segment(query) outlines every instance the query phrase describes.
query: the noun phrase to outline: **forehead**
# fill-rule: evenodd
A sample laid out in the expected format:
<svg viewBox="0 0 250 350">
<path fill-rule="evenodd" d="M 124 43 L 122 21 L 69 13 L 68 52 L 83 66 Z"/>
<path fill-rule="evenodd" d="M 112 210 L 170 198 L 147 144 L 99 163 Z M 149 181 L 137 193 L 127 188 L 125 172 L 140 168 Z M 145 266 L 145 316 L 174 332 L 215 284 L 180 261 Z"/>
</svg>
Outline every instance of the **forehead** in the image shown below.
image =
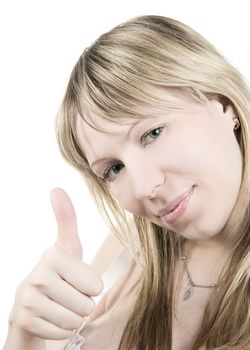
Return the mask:
<svg viewBox="0 0 250 350">
<path fill-rule="evenodd" d="M 136 106 L 136 112 L 138 115 L 138 120 L 145 118 L 142 116 L 150 116 L 150 112 L 152 112 L 152 117 L 158 115 L 169 112 L 186 111 L 193 108 L 197 108 L 197 101 L 192 98 L 191 96 L 177 88 L 157 87 L 149 86 L 149 89 L 152 93 L 152 97 L 149 104 L 148 103 L 143 106 Z M 87 122 L 86 124 L 79 114 L 77 120 L 77 130 L 79 130 L 83 127 L 82 122 L 84 123 L 84 128 L 87 132 L 91 131 L 91 127 L 88 123 L 92 125 L 98 129 L 102 132 L 113 133 L 113 134 L 120 133 L 125 124 L 126 125 L 132 124 L 137 121 L 135 116 L 130 118 L 119 115 L 119 119 L 113 121 L 103 117 L 93 112 L 86 106 L 83 107 L 84 114 L 84 118 Z M 161 104 L 158 104 L 160 100 Z"/>
<path fill-rule="evenodd" d="M 87 112 L 84 116 L 86 118 L 86 122 L 78 113 L 76 121 L 77 136 L 85 153 L 88 160 L 98 158 L 101 154 L 105 152 L 105 146 L 111 145 L 114 147 L 121 147 L 132 124 L 136 124 L 141 120 L 140 118 L 131 120 L 123 124 L 114 122 L 103 118 L 99 116 L 94 113 Z"/>
<path fill-rule="evenodd" d="M 85 121 L 78 113 L 76 122 L 77 134 L 79 140 L 88 160 L 98 157 L 105 152 L 104 146 L 111 144 L 114 147 L 121 147 L 125 140 L 127 134 L 132 125 L 138 123 L 142 120 L 151 120 L 156 118 L 156 116 L 160 117 L 164 116 L 166 119 L 166 111 L 165 113 L 158 107 L 157 102 L 154 105 L 152 102 L 152 117 L 142 117 L 143 112 L 138 108 L 138 119 L 134 117 L 129 120 L 124 118 L 123 122 L 108 120 L 97 114 L 91 111 L 86 106 L 84 109 L 84 115 Z M 191 97 L 176 89 L 156 88 L 154 92 L 161 101 L 166 101 L 166 105 L 169 105 L 172 112 L 169 113 L 169 118 L 171 118 L 171 114 L 183 111 L 193 110 L 201 107 L 201 105 Z"/>
</svg>

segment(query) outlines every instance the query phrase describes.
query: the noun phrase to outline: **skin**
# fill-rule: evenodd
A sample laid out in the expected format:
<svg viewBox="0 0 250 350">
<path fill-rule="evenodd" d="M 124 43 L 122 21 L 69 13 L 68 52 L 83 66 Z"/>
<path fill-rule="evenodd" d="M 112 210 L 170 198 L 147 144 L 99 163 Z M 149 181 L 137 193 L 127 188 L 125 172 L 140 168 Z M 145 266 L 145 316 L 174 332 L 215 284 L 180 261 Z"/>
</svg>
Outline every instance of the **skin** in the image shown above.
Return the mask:
<svg viewBox="0 0 250 350">
<path fill-rule="evenodd" d="M 177 232 L 187 239 L 183 252 L 188 258 L 188 266 L 193 278 L 196 283 L 208 286 L 218 281 L 229 256 L 231 247 L 227 240 L 226 232 L 221 233 L 235 204 L 241 183 L 242 171 L 242 159 L 241 152 L 234 133 L 235 122 L 233 120 L 236 116 L 231 105 L 224 106 L 215 99 L 202 104 L 186 96 L 164 89 L 157 89 L 162 98 L 174 103 L 183 109 L 163 115 L 160 111 L 158 117 L 144 119 L 127 125 L 115 124 L 88 111 L 86 115 L 88 121 L 110 132 L 106 133 L 95 130 L 79 117 L 77 121 L 78 135 L 94 173 L 109 183 L 110 189 L 121 205 L 133 214 L 144 217 L 161 226 Z M 180 260 L 176 272 L 175 313 L 173 328 L 173 349 L 191 349 L 193 341 L 201 325 L 205 309 L 213 291 L 209 288 L 196 288 L 194 297 L 186 304 L 182 298 L 188 284 L 187 274 Z M 170 202 L 189 189 L 195 188 L 186 210 L 182 216 L 170 224 L 161 219 L 158 214 Z M 190 314 L 193 321 L 190 325 Z"/>
<path fill-rule="evenodd" d="M 188 97 L 166 89 L 159 89 L 158 93 L 163 98 L 179 105 L 184 109 L 164 116 L 159 111 L 159 118 L 145 118 L 135 124 L 134 120 L 130 125 L 115 124 L 88 111 L 87 116 L 90 122 L 111 132 L 107 133 L 98 131 L 92 128 L 78 116 L 77 122 L 78 134 L 87 157 L 94 173 L 101 177 L 110 163 L 114 164 L 109 170 L 105 180 L 109 183 L 112 192 L 122 206 L 132 213 L 144 217 L 161 226 L 165 226 L 178 233 L 192 242 L 202 247 L 225 241 L 225 237 L 219 235 L 229 217 L 236 201 L 240 186 L 242 173 L 242 161 L 241 152 L 234 133 L 234 123 L 233 119 L 236 115 L 230 105 L 224 106 L 216 100 L 210 101 L 202 104 Z M 188 208 L 180 218 L 170 224 L 163 221 L 158 214 L 160 210 L 166 207 L 168 203 L 193 186 L 195 186 Z M 140 138 L 151 129 L 155 129 L 141 143 Z M 96 162 L 103 157 L 107 160 Z"/>
<path fill-rule="evenodd" d="M 26 350 L 47 350 L 62 349 L 65 341 L 57 343 L 62 340 L 69 338 L 75 329 L 79 327 L 82 321 L 84 316 L 88 316 L 95 309 L 95 303 L 92 297 L 98 295 L 101 291 L 103 287 L 103 283 L 97 272 L 90 266 L 82 262 L 82 247 L 77 229 L 77 223 L 75 211 L 72 203 L 67 194 L 61 189 L 56 188 L 51 193 L 51 201 L 57 224 L 58 230 L 57 238 L 53 246 L 49 247 L 43 254 L 40 260 L 30 273 L 22 282 L 17 289 L 15 300 L 9 319 L 9 329 L 7 338 L 3 350 L 11 350 L 15 349 Z"/>
<path fill-rule="evenodd" d="M 234 134 L 234 113 L 231 107 L 224 108 L 219 102 L 215 101 L 202 105 L 188 98 L 163 89 L 158 91 L 161 96 L 183 107 L 183 111 L 165 115 L 159 112 L 159 118 L 146 118 L 135 125 L 118 125 L 89 113 L 90 121 L 113 132 L 108 134 L 96 131 L 78 118 L 78 132 L 90 164 L 98 159 L 105 157 L 106 161 L 93 165 L 93 171 L 102 178 L 108 163 L 115 161 L 118 165 L 113 166 L 108 178 L 111 190 L 122 206 L 134 214 L 147 218 L 159 225 L 168 227 L 181 234 L 193 243 L 192 258 L 189 266 L 197 281 L 208 284 L 204 276 L 210 279 L 220 271 L 218 261 L 214 257 L 220 253 L 216 248 L 224 242 L 225 237 L 221 237 L 220 232 L 225 224 L 234 206 L 241 182 L 242 162 L 240 150 Z M 75 328 L 80 326 L 83 316 L 89 315 L 95 307 L 92 297 L 100 293 L 103 286 L 101 279 L 93 268 L 82 262 L 82 246 L 78 235 L 75 211 L 69 198 L 62 189 L 54 189 L 51 194 L 51 200 L 58 227 L 58 236 L 54 245 L 45 251 L 38 263 L 17 289 L 15 300 L 9 321 L 9 331 L 4 350 L 18 349 L 32 350 L 56 349 L 52 344 L 45 344 L 44 339 L 57 340 L 67 339 Z M 192 186 L 195 186 L 188 208 L 179 220 L 169 225 L 162 221 L 158 216 L 158 212 L 174 199 Z M 208 270 L 206 266 L 211 266 L 211 261 L 216 261 L 217 271 Z M 208 253 L 208 247 L 212 247 L 212 255 Z M 141 143 L 141 136 L 147 134 Z M 202 249 L 206 249 L 205 256 Z M 200 319 L 195 323 L 200 324 Z"/>
</svg>

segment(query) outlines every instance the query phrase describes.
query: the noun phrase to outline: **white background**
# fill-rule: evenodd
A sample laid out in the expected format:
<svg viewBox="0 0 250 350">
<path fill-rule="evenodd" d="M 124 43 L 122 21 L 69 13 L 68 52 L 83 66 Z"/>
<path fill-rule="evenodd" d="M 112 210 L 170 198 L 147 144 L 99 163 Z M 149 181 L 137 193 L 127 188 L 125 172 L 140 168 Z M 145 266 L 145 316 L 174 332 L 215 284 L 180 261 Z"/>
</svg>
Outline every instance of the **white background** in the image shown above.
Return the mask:
<svg viewBox="0 0 250 350">
<path fill-rule="evenodd" d="M 62 160 L 56 145 L 54 134 L 54 118 L 65 89 L 70 72 L 83 49 L 90 44 L 100 35 L 114 26 L 137 15 L 158 14 L 173 17 L 187 23 L 215 44 L 243 73 L 248 79 L 250 78 L 249 23 L 247 1 L 241 0 L 235 1 L 155 0 L 135 1 L 59 0 L 44 1 L 27 0 L 19 1 L 8 0 L 0 2 L 0 154 L 1 167 L 0 198 L 0 345 L 2 349 L 6 335 L 8 316 L 12 305 L 16 287 L 36 263 L 45 248 L 54 242 L 56 235 L 56 227 L 49 200 L 49 192 L 54 187 L 63 187 L 70 195 L 75 205 L 78 217 L 79 229 L 84 248 L 84 261 L 90 261 L 107 231 L 94 206 L 86 190 L 82 178 Z"/>
</svg>

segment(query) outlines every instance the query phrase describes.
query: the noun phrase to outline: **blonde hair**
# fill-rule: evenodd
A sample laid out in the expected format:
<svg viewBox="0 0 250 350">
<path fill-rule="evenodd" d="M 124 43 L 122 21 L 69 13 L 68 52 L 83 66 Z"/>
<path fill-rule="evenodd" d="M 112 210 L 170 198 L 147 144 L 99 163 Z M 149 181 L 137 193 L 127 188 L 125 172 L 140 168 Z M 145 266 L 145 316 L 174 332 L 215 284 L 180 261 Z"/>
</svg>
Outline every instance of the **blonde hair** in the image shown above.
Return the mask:
<svg viewBox="0 0 250 350">
<path fill-rule="evenodd" d="M 78 113 L 86 122 L 85 112 L 86 108 L 115 123 L 125 123 L 132 118 L 145 117 L 158 112 L 154 110 L 154 105 L 168 113 L 179 107 L 161 99 L 150 87 L 159 87 L 174 88 L 202 102 L 215 98 L 225 104 L 231 104 L 239 117 L 241 128 L 235 132 L 241 150 L 243 161 L 243 171 L 241 187 L 234 209 L 224 228 L 226 232 L 234 232 L 237 237 L 225 276 L 227 282 L 216 291 L 207 306 L 201 329 L 194 342 L 193 349 L 199 349 L 202 345 L 209 349 L 247 349 L 250 345 L 250 259 L 249 154 L 250 94 L 246 83 L 240 74 L 212 45 L 196 32 L 187 26 L 173 19 L 159 16 L 142 16 L 131 20 L 116 27 L 103 35 L 84 51 L 73 69 L 57 121 L 57 137 L 62 154 L 83 176 L 101 213 L 121 241 L 136 254 L 127 213 L 117 202 L 110 191 L 108 184 L 99 178 L 91 171 L 76 131 L 76 117 Z M 179 256 L 181 240 L 176 234 L 154 224 L 143 218 L 133 217 L 140 243 L 144 269 L 134 310 L 123 334 L 119 350 L 148 350 L 171 349 L 172 339 L 173 290 L 176 262 Z"/>
</svg>

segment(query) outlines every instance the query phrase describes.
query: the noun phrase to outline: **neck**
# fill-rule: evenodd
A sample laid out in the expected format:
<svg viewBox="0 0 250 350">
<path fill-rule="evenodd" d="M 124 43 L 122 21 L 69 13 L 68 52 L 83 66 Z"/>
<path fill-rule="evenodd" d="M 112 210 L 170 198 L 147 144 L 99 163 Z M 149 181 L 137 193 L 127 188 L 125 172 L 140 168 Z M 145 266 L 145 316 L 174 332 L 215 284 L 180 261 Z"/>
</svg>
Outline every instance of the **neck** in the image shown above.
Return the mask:
<svg viewBox="0 0 250 350">
<path fill-rule="evenodd" d="M 186 240 L 183 247 L 182 251 L 182 255 L 185 255 L 187 259 L 187 263 L 191 274 L 195 280 L 199 281 L 203 281 L 204 284 L 209 284 L 211 280 L 211 282 L 217 281 L 221 273 L 228 264 L 231 251 L 230 247 L 224 243 L 213 240 L 196 241 Z M 205 277 L 205 276 L 207 277 L 207 282 Z"/>
<path fill-rule="evenodd" d="M 199 240 L 192 240 L 190 239 L 185 241 L 184 246 L 185 244 L 185 249 L 194 250 L 198 250 L 201 252 L 205 253 L 214 252 L 229 253 L 232 251 L 234 244 L 232 241 L 226 238 L 226 235 L 219 234 L 209 239 Z"/>
</svg>

